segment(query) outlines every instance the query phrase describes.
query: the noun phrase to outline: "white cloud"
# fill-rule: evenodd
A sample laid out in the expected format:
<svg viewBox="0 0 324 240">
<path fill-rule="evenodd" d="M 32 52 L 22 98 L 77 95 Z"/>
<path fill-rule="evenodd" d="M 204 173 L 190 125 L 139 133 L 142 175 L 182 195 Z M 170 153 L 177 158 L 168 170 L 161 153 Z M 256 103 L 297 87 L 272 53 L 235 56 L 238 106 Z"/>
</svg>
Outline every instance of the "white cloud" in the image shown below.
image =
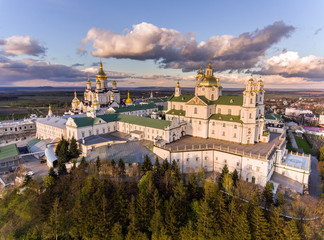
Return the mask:
<svg viewBox="0 0 324 240">
<path fill-rule="evenodd" d="M 262 68 L 261 73 L 264 74 L 277 74 L 286 77 L 299 77 L 306 78 L 314 80 L 324 80 L 324 58 L 311 55 L 303 57 L 299 56 L 298 52 L 290 51 L 286 51 L 278 55 L 265 60 L 263 62 L 261 65 Z"/>
<path fill-rule="evenodd" d="M 140 24 L 134 25 L 132 31 L 122 34 L 118 34 L 108 30 L 92 28 L 88 31 L 87 36 L 83 39 L 79 50 L 84 53 L 86 43 L 93 42 L 92 56 L 100 56 L 108 58 L 126 58 L 138 60 L 154 59 L 162 68 L 170 68 L 181 69 L 184 71 L 192 71 L 198 69 L 201 65 L 205 65 L 211 55 L 212 61 L 216 71 L 233 70 L 240 70 L 254 67 L 257 62 L 263 57 L 268 49 L 284 37 L 289 37 L 290 33 L 294 30 L 294 27 L 287 25 L 282 22 L 276 22 L 260 30 L 258 29 L 252 32 L 247 32 L 237 36 L 224 35 L 220 36 L 212 36 L 209 40 L 198 43 L 195 38 L 194 34 L 190 33 L 185 34 L 173 29 L 160 28 L 152 24 L 144 22 Z"/>
<path fill-rule="evenodd" d="M 0 38 L 0 45 L 2 45 L 3 51 L 5 55 L 11 55 L 15 56 L 20 55 L 26 55 L 37 56 L 44 55 L 46 50 L 47 49 L 38 42 L 40 41 L 35 40 L 30 36 L 12 36 L 2 40 Z"/>
</svg>

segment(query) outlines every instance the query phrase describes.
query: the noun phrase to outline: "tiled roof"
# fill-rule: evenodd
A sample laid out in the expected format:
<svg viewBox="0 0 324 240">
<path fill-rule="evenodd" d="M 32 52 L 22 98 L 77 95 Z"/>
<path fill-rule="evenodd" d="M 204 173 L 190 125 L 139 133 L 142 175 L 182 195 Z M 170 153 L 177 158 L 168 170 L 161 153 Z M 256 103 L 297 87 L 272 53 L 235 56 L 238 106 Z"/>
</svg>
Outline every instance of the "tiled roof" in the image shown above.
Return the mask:
<svg viewBox="0 0 324 240">
<path fill-rule="evenodd" d="M 240 120 L 240 116 L 238 115 L 231 115 L 227 114 L 229 115 L 221 114 L 213 114 L 209 119 L 211 120 L 226 121 L 241 123 L 243 122 Z"/>
<path fill-rule="evenodd" d="M 19 152 L 17 147 L 16 144 L 12 144 L 8 145 L 0 147 L 0 160 L 6 159 L 12 157 L 19 155 Z"/>
<path fill-rule="evenodd" d="M 170 114 L 174 115 L 185 116 L 185 113 L 187 113 L 183 110 L 178 110 L 173 109 L 169 110 L 166 114 Z"/>
</svg>

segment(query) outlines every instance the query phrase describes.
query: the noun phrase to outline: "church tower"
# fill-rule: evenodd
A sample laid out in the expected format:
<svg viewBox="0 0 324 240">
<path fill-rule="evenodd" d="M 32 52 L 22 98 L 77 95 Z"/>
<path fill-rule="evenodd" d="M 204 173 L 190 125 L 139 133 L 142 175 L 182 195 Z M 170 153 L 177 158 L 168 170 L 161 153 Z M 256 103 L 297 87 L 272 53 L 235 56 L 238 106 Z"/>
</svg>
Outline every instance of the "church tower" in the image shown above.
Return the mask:
<svg viewBox="0 0 324 240">
<path fill-rule="evenodd" d="M 174 95 L 175 97 L 179 97 L 181 94 L 181 88 L 179 83 L 179 79 L 177 82 L 177 86 L 175 88 L 175 94 Z"/>
<path fill-rule="evenodd" d="M 90 79 L 88 74 L 87 88 L 88 91 L 91 90 L 91 84 Z"/>
<path fill-rule="evenodd" d="M 107 91 L 108 87 L 107 77 L 103 69 L 103 67 L 102 62 L 100 57 L 100 67 L 98 72 L 96 76 L 96 80 L 100 82 L 101 86 L 101 89 L 105 91 L 106 89 Z"/>
</svg>

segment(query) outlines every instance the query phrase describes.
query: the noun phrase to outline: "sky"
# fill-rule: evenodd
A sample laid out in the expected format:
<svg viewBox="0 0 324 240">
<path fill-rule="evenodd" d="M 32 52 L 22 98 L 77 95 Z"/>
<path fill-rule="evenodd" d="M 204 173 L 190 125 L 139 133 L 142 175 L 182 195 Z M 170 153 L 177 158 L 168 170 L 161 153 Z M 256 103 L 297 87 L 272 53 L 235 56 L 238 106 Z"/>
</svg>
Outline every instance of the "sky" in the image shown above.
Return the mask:
<svg viewBox="0 0 324 240">
<path fill-rule="evenodd" d="M 285 0 L 259 1 L 255 0 L 199 1 L 148 1 L 140 0 L 136 1 L 42 0 L 0 0 L 0 87 L 35 87 L 39 86 L 72 87 L 86 86 L 88 75 L 93 84 L 101 56 L 109 83 L 115 78 L 119 87 L 175 86 L 177 79 L 183 87 L 194 87 L 195 77 L 201 66 L 206 67 L 210 59 L 214 72 L 224 87 L 242 88 L 251 75 L 256 79 L 262 78 L 266 88 L 292 88 L 324 90 L 324 1 L 320 0 L 303 1 L 299 0 Z"/>
</svg>

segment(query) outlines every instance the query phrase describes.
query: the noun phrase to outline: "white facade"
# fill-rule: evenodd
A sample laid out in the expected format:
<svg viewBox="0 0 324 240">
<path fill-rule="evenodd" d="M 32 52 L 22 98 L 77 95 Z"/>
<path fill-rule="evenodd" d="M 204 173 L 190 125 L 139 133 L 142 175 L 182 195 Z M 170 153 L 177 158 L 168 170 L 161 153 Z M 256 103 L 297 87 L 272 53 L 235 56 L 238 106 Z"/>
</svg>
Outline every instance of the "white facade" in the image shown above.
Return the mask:
<svg viewBox="0 0 324 240">
<path fill-rule="evenodd" d="M 291 107 L 289 107 L 285 109 L 285 115 L 290 116 L 298 116 L 302 114 L 313 114 L 313 112 L 311 110 L 307 109 L 303 109 Z"/>
</svg>

